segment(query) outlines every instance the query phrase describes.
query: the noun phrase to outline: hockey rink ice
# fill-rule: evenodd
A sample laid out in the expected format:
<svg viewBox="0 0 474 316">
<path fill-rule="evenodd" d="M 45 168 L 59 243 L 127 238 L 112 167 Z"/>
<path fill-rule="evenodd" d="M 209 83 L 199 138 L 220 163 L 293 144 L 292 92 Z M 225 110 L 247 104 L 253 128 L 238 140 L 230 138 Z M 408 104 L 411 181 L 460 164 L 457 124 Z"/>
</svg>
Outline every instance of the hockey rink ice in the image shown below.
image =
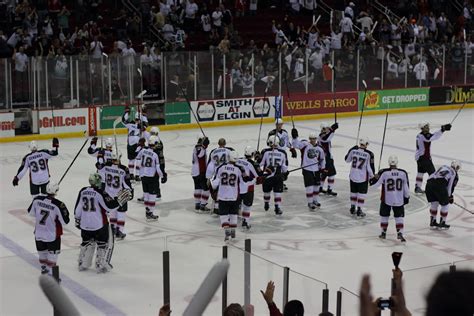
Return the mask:
<svg viewBox="0 0 474 316">
<path fill-rule="evenodd" d="M 349 214 L 349 165 L 344 162 L 345 153 L 355 144 L 359 117 L 338 119 L 339 127 L 333 140 L 333 154 L 337 171 L 335 187 L 338 197 L 321 197 L 322 208 L 314 213 L 308 211 L 301 171 L 293 172 L 287 182 L 289 189 L 283 196 L 283 217 L 275 218 L 272 205 L 268 212 L 263 211 L 263 196 L 260 185 L 256 190 L 250 232 L 237 231 L 237 239 L 229 248 L 228 302 L 244 303 L 244 238 L 252 238 L 251 277 L 251 302 L 255 307 L 255 315 L 268 315 L 268 310 L 260 292 L 269 280 L 275 281 L 275 302 L 282 310 L 283 267 L 290 266 L 290 299 L 299 299 L 304 303 L 307 316 L 321 313 L 322 288 L 330 288 L 330 311 L 335 312 L 336 291 L 343 287 L 343 315 L 358 315 L 358 300 L 351 292 L 358 293 L 362 273 L 371 273 L 374 297 L 389 297 L 393 250 L 403 252 L 400 268 L 404 271 L 405 293 L 408 307 L 414 315 L 423 315 L 425 294 L 440 271 L 448 271 L 451 262 L 457 262 L 456 267 L 474 269 L 474 215 L 450 204 L 448 222 L 452 227 L 447 231 L 429 230 L 429 208 L 424 195 L 416 196 L 413 192 L 416 174 L 415 139 L 420 121 L 430 121 L 432 132 L 451 121 L 458 110 L 409 114 L 391 114 L 389 118 L 381 168 L 387 167 L 388 155 L 397 154 L 400 167 L 409 172 L 411 197 L 406 209 L 405 222 L 406 245 L 396 240 L 395 223 L 391 216 L 386 240 L 379 240 L 379 189 L 369 189 L 365 209 L 368 217 L 356 219 Z M 145 222 L 145 206 L 135 201 L 142 193 L 141 184 L 135 185 L 135 199 L 130 201 L 125 228 L 128 237 L 116 243 L 112 262 L 114 269 L 106 274 L 97 274 L 94 269 L 79 273 L 77 265 L 81 232 L 74 227 L 73 211 L 78 191 L 88 184 L 88 175 L 95 170 L 95 158 L 87 154 L 87 145 L 61 184 L 57 198 L 64 201 L 70 212 L 71 221 L 65 229 L 62 239 L 62 250 L 58 260 L 63 287 L 83 315 L 157 315 L 162 302 L 162 251 L 170 251 L 171 279 L 171 308 L 174 315 L 180 315 L 211 267 L 221 259 L 224 236 L 216 216 L 194 213 L 193 184 L 190 174 L 192 150 L 198 133 L 198 129 L 160 132 L 164 146 L 168 183 L 161 185 L 163 199 L 157 203 L 158 222 Z M 52 308 L 38 286 L 39 268 L 33 233 L 33 219 L 28 216 L 26 210 L 31 201 L 27 175 L 22 179 L 18 187 L 13 187 L 11 182 L 23 158 L 29 151 L 27 142 L 1 144 L 0 154 L 1 171 L 0 256 L 0 315 L 52 315 Z M 454 196 L 456 202 L 470 210 L 474 211 L 474 109 L 464 109 L 453 124 L 453 128 L 432 144 L 433 163 L 438 167 L 455 159 L 463 163 Z M 242 155 L 246 145 L 257 145 L 258 124 L 204 129 L 211 141 L 209 150 L 217 146 L 217 139 L 224 136 L 228 144 Z M 49 162 L 52 179 L 58 181 L 85 139 L 60 139 L 59 156 Z M 374 152 L 376 170 L 378 166 L 385 116 L 364 116 L 360 135 L 369 138 L 369 150 Z M 321 120 L 295 121 L 301 137 L 307 137 L 310 131 L 319 129 Z M 204 315 L 220 315 L 221 293 L 219 288 Z M 126 164 L 126 137 L 122 134 L 118 137 L 119 149 L 123 153 L 122 163 Z M 263 124 L 261 146 L 273 124 Z M 51 149 L 51 140 L 38 142 L 39 149 Z M 299 167 L 299 155 L 297 159 L 289 158 L 290 169 Z M 290 132 L 291 124 L 287 119 L 284 127 Z"/>
</svg>

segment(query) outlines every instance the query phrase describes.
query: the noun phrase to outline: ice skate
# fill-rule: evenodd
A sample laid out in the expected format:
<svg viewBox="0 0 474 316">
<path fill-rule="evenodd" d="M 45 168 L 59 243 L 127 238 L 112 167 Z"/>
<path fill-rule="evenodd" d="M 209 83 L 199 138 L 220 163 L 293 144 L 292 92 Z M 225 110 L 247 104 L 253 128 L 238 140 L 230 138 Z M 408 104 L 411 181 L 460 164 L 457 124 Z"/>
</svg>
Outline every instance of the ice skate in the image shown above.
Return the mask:
<svg viewBox="0 0 474 316">
<path fill-rule="evenodd" d="M 443 220 L 442 219 L 438 225 L 438 228 L 441 229 L 446 229 L 446 230 L 450 228 L 450 225 L 446 224 L 446 221 Z"/>
<path fill-rule="evenodd" d="M 416 195 L 417 194 L 423 194 L 426 192 L 420 188 L 421 187 L 416 186 L 414 191 Z"/>
<path fill-rule="evenodd" d="M 366 212 L 365 214 L 359 206 L 357 209 L 356 216 L 362 218 L 366 216 Z"/>
<path fill-rule="evenodd" d="M 398 239 L 402 242 L 406 242 L 406 240 L 401 232 L 400 231 L 397 235 L 397 239 Z"/>
<path fill-rule="evenodd" d="M 330 196 L 337 196 L 337 192 L 335 192 L 331 189 L 328 189 L 326 192 L 327 195 Z"/>
<path fill-rule="evenodd" d="M 270 207 L 269 202 L 265 202 L 264 205 L 264 210 L 267 211 L 268 211 Z"/>
<path fill-rule="evenodd" d="M 356 209 L 355 206 L 351 206 L 350 210 L 350 214 L 353 215 L 356 213 Z"/>
<path fill-rule="evenodd" d="M 436 218 L 431 218 L 430 221 L 430 228 L 433 229 L 438 228 L 438 224 Z"/>
<path fill-rule="evenodd" d="M 311 211 L 315 211 L 316 207 L 314 203 L 308 203 L 308 209 Z"/>
<path fill-rule="evenodd" d="M 126 234 L 122 232 L 118 229 L 117 230 L 115 234 L 115 238 L 118 240 L 123 240 L 126 236 Z"/>
<path fill-rule="evenodd" d="M 150 211 L 147 211 L 146 214 L 146 220 L 149 221 L 154 221 L 158 220 L 159 216 L 152 213 L 154 212 Z"/>
<path fill-rule="evenodd" d="M 380 239 L 386 239 L 386 232 L 382 231 L 384 232 L 381 232 L 381 234 L 379 236 Z"/>
<path fill-rule="evenodd" d="M 242 229 L 245 233 L 245 231 L 250 231 L 251 225 L 244 219 L 243 218 L 242 225 Z"/>
<path fill-rule="evenodd" d="M 282 215 L 283 213 L 283 212 L 279 206 L 275 206 L 275 210 L 274 211 L 276 215 Z"/>
</svg>

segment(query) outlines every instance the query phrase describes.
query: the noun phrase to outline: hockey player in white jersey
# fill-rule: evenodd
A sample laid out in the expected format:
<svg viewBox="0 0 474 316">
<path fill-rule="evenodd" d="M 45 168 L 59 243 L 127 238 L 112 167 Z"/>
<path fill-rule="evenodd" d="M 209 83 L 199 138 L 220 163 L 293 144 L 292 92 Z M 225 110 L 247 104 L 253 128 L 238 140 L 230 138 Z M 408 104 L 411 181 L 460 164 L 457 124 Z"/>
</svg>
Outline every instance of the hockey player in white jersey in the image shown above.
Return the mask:
<svg viewBox="0 0 474 316">
<path fill-rule="evenodd" d="M 58 155 L 59 141 L 57 138 L 53 138 L 52 143 L 53 150 L 39 150 L 36 142 L 32 140 L 29 146 L 31 152 L 24 157 L 15 177 L 12 182 L 13 186 L 17 186 L 19 181 L 27 172 L 29 170 L 30 193 L 33 197 L 33 198 L 41 194 L 47 194 L 46 187 L 49 182 L 50 176 L 48 161 L 52 158 Z"/>
<path fill-rule="evenodd" d="M 424 192 L 422 188 L 424 174 L 428 173 L 429 176 L 435 172 L 435 168 L 432 161 L 431 152 L 431 143 L 436 140 L 440 138 L 445 131 L 450 131 L 452 126 L 449 124 L 442 125 L 440 130 L 434 133 L 435 134 L 430 133 L 430 126 L 428 122 L 424 122 L 419 124 L 421 131 L 416 137 L 416 149 L 415 158 L 417 162 L 417 172 L 415 189 L 415 193 L 419 194 L 423 194 Z"/>
<path fill-rule="evenodd" d="M 234 149 L 230 147 L 226 147 L 226 141 L 223 137 L 218 140 L 218 147 L 214 149 L 210 152 L 206 172 L 206 178 L 209 180 L 213 178 L 218 167 L 227 162 L 228 162 L 230 152 L 234 150 Z M 219 211 L 218 201 L 216 197 L 216 192 L 212 190 L 211 195 L 214 201 L 214 209 L 213 213 L 217 215 Z"/>
<path fill-rule="evenodd" d="M 140 165 L 135 166 L 135 161 L 137 153 L 137 149 L 139 141 L 141 137 L 142 131 L 141 132 L 142 126 L 139 115 L 135 117 L 135 120 L 131 120 L 130 115 L 130 108 L 127 106 L 124 113 L 122 117 L 122 122 L 128 130 L 127 143 L 127 147 L 128 169 L 130 170 L 131 178 L 136 181 L 140 181 L 139 172 Z"/>
<path fill-rule="evenodd" d="M 98 137 L 93 137 L 91 141 L 90 145 L 88 149 L 88 154 L 94 157 L 96 157 L 96 168 L 99 169 L 102 165 L 111 160 L 112 150 L 113 152 L 114 140 L 111 138 L 106 138 L 105 141 L 105 148 L 101 147 L 97 147 L 97 145 Z"/>
<path fill-rule="evenodd" d="M 271 197 L 271 193 L 273 190 L 274 196 L 275 209 L 274 210 L 276 215 L 282 215 L 282 211 L 280 206 L 282 201 L 283 184 L 284 178 L 288 176 L 287 172 L 288 166 L 287 155 L 285 151 L 278 148 L 280 141 L 278 136 L 274 135 L 269 138 L 267 143 L 270 146 L 261 151 L 262 159 L 260 163 L 260 168 L 266 173 L 266 177 L 263 183 L 262 187 L 264 194 L 264 208 L 266 212 L 270 207 L 269 203 Z"/>
<path fill-rule="evenodd" d="M 81 230 L 81 234 L 82 242 L 80 246 L 80 250 L 78 262 L 79 271 L 87 270 L 91 266 L 95 250 L 97 248 L 95 264 L 98 273 L 108 272 L 112 267 L 110 261 L 113 249 L 114 237 L 109 226 L 108 215 L 111 211 L 115 211 L 130 199 L 130 191 L 126 190 L 120 191 L 116 199 L 111 198 L 107 193 L 102 190 L 101 176 L 97 173 L 92 173 L 89 177 L 90 186 L 82 188 L 79 192 L 75 206 L 75 226 Z"/>
<path fill-rule="evenodd" d="M 335 131 L 339 127 L 337 122 L 330 126 L 326 123 L 321 123 L 321 132 L 319 135 L 318 143 L 323 149 L 325 154 L 325 158 L 326 166 L 321 178 L 321 183 L 320 192 L 332 196 L 337 196 L 337 193 L 333 191 L 334 184 L 335 180 L 336 171 L 332 154 L 332 138 L 334 137 Z M 324 190 L 324 183 L 327 178 L 327 190 Z"/>
<path fill-rule="evenodd" d="M 159 144 L 159 138 L 156 136 L 151 136 L 149 140 L 149 147 L 142 148 L 137 157 L 137 161 L 141 164 L 140 173 L 142 181 L 142 185 L 144 196 L 144 202 L 146 211 L 145 216 L 147 220 L 157 220 L 159 216 L 154 214 L 156 203 L 156 199 L 159 188 L 160 179 L 161 177 L 161 183 L 166 183 L 167 177 L 166 173 L 160 167 L 160 159 L 156 151 Z"/>
<path fill-rule="evenodd" d="M 217 199 L 219 202 L 219 213 L 221 225 L 225 232 L 225 241 L 228 241 L 232 238 L 236 237 L 235 229 L 237 226 L 240 194 L 242 193 L 242 188 L 245 186 L 243 176 L 240 168 L 235 164 L 238 158 L 238 155 L 234 150 L 229 153 L 228 161 L 218 167 L 211 181 L 212 188 L 217 191 Z"/>
<path fill-rule="evenodd" d="M 105 163 L 99 171 L 99 173 L 104 180 L 105 192 L 113 198 L 118 197 L 120 191 L 127 188 L 130 192 L 133 199 L 133 189 L 130 180 L 130 176 L 128 168 L 120 163 L 120 154 L 114 151 L 112 154 L 112 161 Z M 110 222 L 113 233 L 117 239 L 121 239 L 125 238 L 124 228 L 126 217 L 126 212 L 128 208 L 127 202 L 116 211 L 110 211 Z"/>
<path fill-rule="evenodd" d="M 450 225 L 446 224 L 448 214 L 449 204 L 454 203 L 453 193 L 458 181 L 458 172 L 461 167 L 460 163 L 453 160 L 450 166 L 445 165 L 441 167 L 428 178 L 426 189 L 426 196 L 429 203 L 430 201 L 430 227 L 433 228 L 449 229 Z M 437 217 L 439 206 L 440 208 L 440 220 L 438 224 Z"/>
<path fill-rule="evenodd" d="M 293 158 L 297 158 L 297 153 L 295 149 L 292 145 L 288 132 L 284 129 L 283 128 L 284 120 L 278 117 L 275 121 L 275 126 L 276 128 L 272 130 L 268 133 L 267 142 L 268 144 L 268 139 L 272 136 L 276 135 L 279 139 L 278 148 L 284 150 L 285 152 L 288 148 L 290 150 L 292 159 Z M 287 186 L 283 183 L 283 190 L 286 191 L 288 190 Z"/>
<path fill-rule="evenodd" d="M 359 141 L 359 146 L 355 146 L 349 150 L 345 157 L 345 161 L 351 164 L 351 168 L 349 177 L 350 179 L 350 199 L 351 203 L 350 214 L 354 215 L 355 214 L 359 217 L 363 217 L 366 215 L 362 210 L 368 190 L 369 181 L 374 175 L 374 154 L 366 148 L 369 143 L 368 139 L 362 138 Z"/>
<path fill-rule="evenodd" d="M 324 151 L 322 147 L 318 145 L 318 138 L 316 133 L 309 133 L 309 140 L 300 140 L 297 129 L 293 128 L 291 132 L 292 136 L 292 143 L 293 147 L 301 151 L 301 164 L 304 183 L 308 205 L 309 210 L 313 211 L 321 206 L 318 196 L 320 192 L 321 176 L 322 171 L 325 170 L 326 164 Z"/>
<path fill-rule="evenodd" d="M 193 179 L 194 185 L 194 191 L 195 211 L 200 212 L 208 212 L 209 210 L 207 206 L 209 195 L 209 188 L 207 184 L 206 176 L 207 162 L 207 150 L 209 143 L 209 139 L 200 133 L 198 136 L 197 143 L 194 147 L 192 157 L 192 164 L 191 175 Z"/>
<path fill-rule="evenodd" d="M 251 210 L 253 203 L 255 186 L 259 177 L 262 173 L 257 163 L 252 159 L 256 151 L 253 147 L 247 146 L 245 149 L 245 157 L 237 159 L 236 165 L 240 167 L 243 172 L 243 176 L 245 181 L 242 189 L 241 187 L 241 194 L 242 224 L 242 228 L 248 231 L 251 227 L 250 222 Z"/>
<path fill-rule="evenodd" d="M 36 246 L 39 256 L 39 261 L 42 274 L 51 274 L 53 266 L 56 266 L 61 247 L 61 236 L 63 232 L 63 227 L 69 223 L 69 211 L 63 202 L 55 198 L 60 187 L 55 182 L 51 181 L 46 186 L 46 196 L 38 196 L 34 198 L 28 209 L 28 214 L 35 217 L 35 229 L 34 231 Z"/>
<path fill-rule="evenodd" d="M 409 194 L 409 186 L 408 175 L 406 171 L 397 167 L 398 163 L 398 157 L 393 155 L 388 158 L 389 168 L 380 170 L 376 176 L 370 180 L 370 184 L 376 188 L 382 186 L 381 192 L 380 215 L 380 219 L 381 233 L 378 237 L 385 240 L 391 211 L 393 209 L 397 234 L 397 238 L 402 242 L 406 241 L 403 235 L 404 225 L 404 217 L 405 213 L 404 209 L 404 205 L 408 204 L 410 195 Z"/>
</svg>

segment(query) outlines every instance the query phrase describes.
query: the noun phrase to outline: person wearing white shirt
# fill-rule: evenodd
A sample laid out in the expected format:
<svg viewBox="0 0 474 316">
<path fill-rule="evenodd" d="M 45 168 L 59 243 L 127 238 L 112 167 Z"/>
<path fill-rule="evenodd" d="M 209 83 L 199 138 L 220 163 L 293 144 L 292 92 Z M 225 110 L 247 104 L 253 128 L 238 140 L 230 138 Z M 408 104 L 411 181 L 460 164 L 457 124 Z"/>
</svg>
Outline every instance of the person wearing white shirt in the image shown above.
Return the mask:
<svg viewBox="0 0 474 316">
<path fill-rule="evenodd" d="M 340 22 L 340 28 L 341 28 L 345 44 L 346 42 L 353 39 L 353 25 L 352 20 L 347 14 Z"/>
<path fill-rule="evenodd" d="M 168 41 L 172 41 L 174 38 L 174 29 L 172 25 L 168 22 L 163 26 L 162 31 L 163 37 Z"/>
<path fill-rule="evenodd" d="M 203 12 L 203 13 L 201 16 L 201 22 L 202 28 L 205 33 L 209 33 L 211 30 L 211 18 L 209 12 L 205 11 L 207 12 Z"/>
<path fill-rule="evenodd" d="M 332 31 L 331 34 L 331 48 L 335 50 L 340 50 L 341 48 L 341 44 L 343 35 L 340 31 L 336 30 L 336 32 Z M 337 32 L 339 33 L 336 33 Z"/>
<path fill-rule="evenodd" d="M 21 46 L 18 52 L 14 52 L 13 59 L 15 63 L 15 89 L 16 91 L 15 95 L 21 100 L 27 100 L 28 89 L 27 84 L 28 80 L 27 76 L 28 74 L 27 70 L 28 62 L 28 57 L 24 52 L 24 48 L 25 47 Z"/>
<path fill-rule="evenodd" d="M 222 20 L 223 14 L 220 7 L 217 7 L 215 11 L 212 14 L 212 23 L 215 28 L 220 29 L 222 26 Z"/>
<path fill-rule="evenodd" d="M 355 7 L 355 4 L 352 2 L 350 2 L 348 6 L 345 8 L 344 15 L 348 16 L 352 19 L 351 20 L 354 18 L 354 14 L 353 7 Z"/>
<path fill-rule="evenodd" d="M 316 47 L 314 52 L 310 55 L 309 60 L 313 69 L 318 73 L 320 73 L 323 65 L 323 53 L 320 48 L 321 47 Z"/>
<path fill-rule="evenodd" d="M 186 0 L 185 10 L 185 14 L 184 27 L 185 31 L 191 31 L 194 27 L 196 19 L 196 14 L 198 11 L 198 5 L 193 1 L 195 0 L 188 0 L 187 2 Z"/>
<path fill-rule="evenodd" d="M 101 59 L 102 54 L 103 50 L 104 47 L 100 41 L 99 41 L 97 36 L 94 37 L 94 41 L 92 41 L 90 45 L 90 49 L 92 56 L 93 59 Z"/>
<path fill-rule="evenodd" d="M 416 78 L 420 83 L 420 85 L 425 85 L 426 83 L 427 76 L 429 71 L 428 67 L 424 60 L 423 59 L 418 63 L 416 64 L 413 70 L 415 74 Z"/>
<path fill-rule="evenodd" d="M 368 13 L 364 12 L 361 12 L 360 16 L 362 16 L 358 19 L 357 20 L 357 24 L 358 22 L 361 26 L 362 31 L 363 30 L 367 28 L 370 31 L 374 23 L 371 17 L 366 14 Z"/>
<path fill-rule="evenodd" d="M 134 64 L 134 57 L 136 56 L 136 52 L 135 51 L 131 46 L 131 42 L 128 42 L 126 48 L 122 50 L 122 55 L 124 58 L 124 64 L 127 66 L 133 66 Z"/>
<path fill-rule="evenodd" d="M 170 13 L 171 9 L 170 10 L 170 5 L 165 2 L 165 0 L 163 0 L 159 3 L 160 7 L 160 11 L 165 17 Z"/>
<path fill-rule="evenodd" d="M 319 34 L 315 28 L 313 26 L 308 34 L 308 47 L 311 49 L 315 49 L 317 45 L 318 37 L 319 39 Z"/>
</svg>

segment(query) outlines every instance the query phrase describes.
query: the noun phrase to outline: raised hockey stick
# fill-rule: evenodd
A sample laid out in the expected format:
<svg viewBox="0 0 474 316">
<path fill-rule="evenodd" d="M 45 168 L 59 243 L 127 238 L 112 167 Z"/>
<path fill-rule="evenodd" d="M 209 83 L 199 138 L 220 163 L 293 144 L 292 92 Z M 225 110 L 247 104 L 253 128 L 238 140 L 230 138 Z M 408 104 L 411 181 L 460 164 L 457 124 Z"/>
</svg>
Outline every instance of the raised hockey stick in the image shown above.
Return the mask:
<svg viewBox="0 0 474 316">
<path fill-rule="evenodd" d="M 381 146 L 381 148 L 379 160 L 378 170 L 380 170 L 380 169 L 382 158 L 383 153 L 384 145 L 385 138 L 387 125 L 388 119 L 388 115 L 389 115 L 388 111 L 388 107 L 386 111 L 386 112 L 384 128 L 382 141 Z"/>
<path fill-rule="evenodd" d="M 74 305 L 65 292 L 60 286 L 52 277 L 45 275 L 41 275 L 39 278 L 39 284 L 45 295 L 53 306 L 55 311 L 58 315 L 79 316 L 80 314 L 76 307 Z"/>
<path fill-rule="evenodd" d="M 452 120 L 450 124 L 452 125 L 453 123 L 456 119 L 462 110 L 465 106 L 467 102 L 467 99 L 469 98 L 466 97 L 464 102 L 462 106 L 459 109 L 457 113 Z"/>
<path fill-rule="evenodd" d="M 143 125 L 142 118 L 142 112 L 140 102 L 140 100 L 143 105 L 143 97 L 147 92 L 147 90 L 142 90 L 136 97 L 138 101 L 137 104 L 137 111 L 139 119 L 140 129 L 140 133 L 139 131 L 140 139 L 142 136 L 142 123 Z M 137 69 L 140 74 L 140 78 L 141 77 L 141 73 L 140 69 Z"/>
<path fill-rule="evenodd" d="M 356 145 L 358 145 L 360 132 L 362 120 L 365 105 L 367 89 L 367 85 L 365 81 L 366 80 L 362 80 L 362 82 L 364 86 L 364 94 L 362 106 L 359 122 L 357 136 L 356 141 Z"/>
<path fill-rule="evenodd" d="M 287 95 L 288 101 L 290 101 L 290 95 L 286 74 L 285 77 L 285 83 Z M 289 110 L 292 123 L 292 127 L 295 128 L 295 126 L 293 116 L 293 112 L 291 106 L 288 106 L 288 108 Z"/>
<path fill-rule="evenodd" d="M 472 211 L 471 211 L 463 206 L 455 202 L 453 204 L 457 206 L 463 210 L 469 213 L 474 215 L 474 212 Z"/>
<path fill-rule="evenodd" d="M 72 161 L 69 165 L 68 167 L 60 179 L 58 183 L 58 185 L 61 184 L 62 181 L 72 166 L 83 149 L 87 143 L 88 141 L 88 139 L 87 136 L 84 142 L 77 153 Z M 86 131 L 85 130 L 84 135 L 88 132 Z"/>
<path fill-rule="evenodd" d="M 120 116 L 116 118 L 113 124 L 114 140 L 117 156 L 118 154 L 118 148 L 117 139 L 116 130 L 116 126 L 122 121 Z"/>
<path fill-rule="evenodd" d="M 260 122 L 258 138 L 257 145 L 257 151 L 259 151 L 260 140 L 262 127 L 263 123 L 263 116 L 265 103 L 267 102 L 267 93 L 271 85 L 271 84 L 275 78 L 276 77 L 270 76 L 268 76 L 261 79 L 263 81 L 266 77 L 266 87 L 264 91 L 263 101 L 261 114 L 261 118 Z M 270 107 L 270 102 L 269 105 Z"/>
</svg>

